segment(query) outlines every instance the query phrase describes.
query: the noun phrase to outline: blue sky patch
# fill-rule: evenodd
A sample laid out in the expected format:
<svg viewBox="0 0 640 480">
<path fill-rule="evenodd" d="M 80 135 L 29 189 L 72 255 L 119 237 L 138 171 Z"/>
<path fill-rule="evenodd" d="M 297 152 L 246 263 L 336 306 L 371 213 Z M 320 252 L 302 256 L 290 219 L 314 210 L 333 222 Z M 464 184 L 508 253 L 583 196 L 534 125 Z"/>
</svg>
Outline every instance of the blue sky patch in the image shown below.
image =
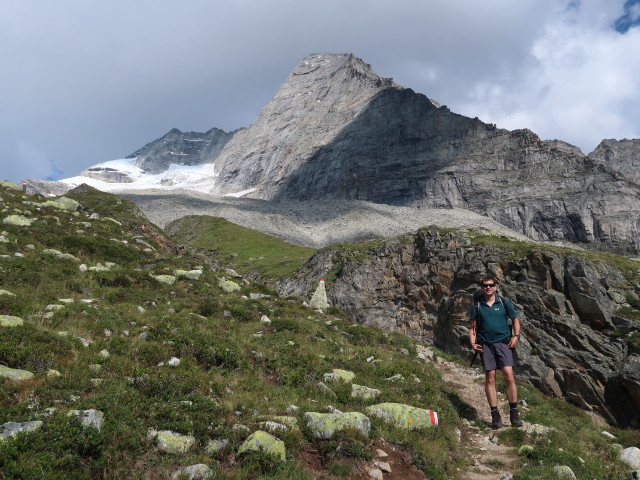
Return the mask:
<svg viewBox="0 0 640 480">
<path fill-rule="evenodd" d="M 640 25 L 640 0 L 627 0 L 624 6 L 624 14 L 615 21 L 613 25 L 614 29 L 620 33 L 626 33 L 629 29 Z"/>
</svg>

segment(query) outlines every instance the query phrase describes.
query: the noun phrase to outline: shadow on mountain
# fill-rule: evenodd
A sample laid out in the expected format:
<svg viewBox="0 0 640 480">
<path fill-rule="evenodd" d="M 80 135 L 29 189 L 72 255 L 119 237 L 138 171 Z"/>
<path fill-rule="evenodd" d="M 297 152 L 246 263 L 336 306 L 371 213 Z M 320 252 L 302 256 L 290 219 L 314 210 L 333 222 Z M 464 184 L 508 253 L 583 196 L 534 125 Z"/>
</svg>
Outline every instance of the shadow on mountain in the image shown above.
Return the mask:
<svg viewBox="0 0 640 480">
<path fill-rule="evenodd" d="M 483 142 L 505 132 L 483 122 L 450 112 L 446 106 L 438 108 L 425 96 L 408 89 L 387 88 L 374 98 L 360 116 L 348 124 L 330 144 L 320 147 L 312 157 L 286 179 L 276 195 L 275 200 L 347 199 L 406 206 L 420 204 L 429 191 L 429 183 L 433 176 L 460 161 L 460 156 L 482 148 Z M 430 202 L 432 207 L 456 207 L 456 200 L 442 195 L 440 201 Z"/>
</svg>

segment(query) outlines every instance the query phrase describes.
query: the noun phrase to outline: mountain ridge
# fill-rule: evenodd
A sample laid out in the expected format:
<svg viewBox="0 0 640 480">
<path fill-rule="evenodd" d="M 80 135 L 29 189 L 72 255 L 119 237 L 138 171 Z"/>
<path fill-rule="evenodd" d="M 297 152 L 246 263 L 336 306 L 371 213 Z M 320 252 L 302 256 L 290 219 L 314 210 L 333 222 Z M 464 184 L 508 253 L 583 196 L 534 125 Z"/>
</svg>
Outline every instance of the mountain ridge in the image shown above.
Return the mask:
<svg viewBox="0 0 640 480">
<path fill-rule="evenodd" d="M 586 157 L 578 148 L 560 140 L 544 141 L 528 129 L 510 131 L 455 113 L 426 96 L 376 75 L 369 65 L 351 54 L 312 54 L 297 64 L 274 97 L 264 106 L 253 125 L 230 135 L 223 148 L 208 153 L 194 152 L 188 168 L 200 168 L 191 172 L 175 165 L 155 175 L 147 187 L 190 188 L 209 193 L 277 201 L 359 200 L 401 206 L 467 209 L 488 217 L 537 241 L 570 241 L 634 254 L 640 250 L 640 189 L 633 176 L 633 165 L 640 149 L 640 142 L 608 142 L 606 155 L 597 149 Z M 174 155 L 166 148 L 161 155 L 135 159 L 151 171 L 160 171 Z M 128 183 L 95 185 L 113 191 L 135 188 L 137 179 Z M 84 177 L 73 178 L 80 183 Z"/>
</svg>

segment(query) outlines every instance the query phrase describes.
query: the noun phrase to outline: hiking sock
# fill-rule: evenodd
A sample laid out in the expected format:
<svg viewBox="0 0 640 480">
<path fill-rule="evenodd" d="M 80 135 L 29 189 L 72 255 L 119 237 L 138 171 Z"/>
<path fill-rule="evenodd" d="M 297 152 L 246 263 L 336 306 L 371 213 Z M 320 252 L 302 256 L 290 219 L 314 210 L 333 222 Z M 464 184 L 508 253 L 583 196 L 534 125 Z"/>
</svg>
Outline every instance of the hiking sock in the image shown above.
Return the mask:
<svg viewBox="0 0 640 480">
<path fill-rule="evenodd" d="M 491 413 L 497 413 L 498 411 L 498 407 L 496 406 L 491 406 L 490 409 L 491 409 Z"/>
<path fill-rule="evenodd" d="M 509 402 L 510 409 L 512 410 L 517 409 L 517 402 Z"/>
</svg>

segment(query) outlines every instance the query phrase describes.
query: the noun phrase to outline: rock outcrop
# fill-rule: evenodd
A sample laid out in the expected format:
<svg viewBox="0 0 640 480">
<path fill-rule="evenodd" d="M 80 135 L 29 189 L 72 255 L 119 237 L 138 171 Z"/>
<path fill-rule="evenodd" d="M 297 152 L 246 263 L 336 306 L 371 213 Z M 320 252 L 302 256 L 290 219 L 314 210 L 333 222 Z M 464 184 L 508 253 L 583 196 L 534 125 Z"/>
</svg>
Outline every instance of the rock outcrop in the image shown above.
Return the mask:
<svg viewBox="0 0 640 480">
<path fill-rule="evenodd" d="M 640 328 L 640 311 L 635 311 L 627 302 L 637 297 L 640 287 L 633 279 L 638 267 L 632 260 L 628 260 L 631 273 L 626 274 L 606 263 L 590 259 L 589 255 L 576 251 L 548 251 L 526 248 L 527 254 L 517 253 L 518 243 L 499 246 L 475 242 L 466 234 L 423 229 L 416 234 L 398 238 L 381 244 L 355 245 L 352 249 L 324 248 L 313 257 L 295 281 L 285 282 L 279 287 L 283 295 L 304 295 L 319 277 L 330 278 L 329 303 L 340 308 L 358 322 L 377 326 L 384 330 L 401 332 L 451 353 L 468 356 L 468 320 L 472 294 L 477 288 L 477 280 L 488 273 L 501 279 L 500 292 L 515 303 L 523 324 L 521 342 L 517 349 L 519 378 L 527 380 L 546 393 L 564 397 L 583 408 L 595 411 L 621 426 L 640 427 L 640 352 L 637 339 Z"/>
<path fill-rule="evenodd" d="M 610 168 L 624 175 L 627 179 L 640 184 L 640 139 L 629 140 L 625 139 L 620 141 L 613 139 L 605 139 L 598 145 L 594 151 L 589 154 L 589 157 L 605 164 Z"/>
<path fill-rule="evenodd" d="M 213 162 L 231 138 L 235 135 L 237 131 L 227 133 L 222 130 L 214 128 L 204 133 L 192 132 L 183 132 L 175 128 L 160 138 L 150 143 L 128 156 L 126 158 L 137 158 L 136 165 L 147 173 L 156 174 L 167 170 L 171 164 L 189 165 L 190 166 Z M 91 168 L 84 171 L 81 175 L 94 177 L 106 181 L 121 181 L 116 179 L 110 180 L 109 172 L 94 172 Z"/>
</svg>

